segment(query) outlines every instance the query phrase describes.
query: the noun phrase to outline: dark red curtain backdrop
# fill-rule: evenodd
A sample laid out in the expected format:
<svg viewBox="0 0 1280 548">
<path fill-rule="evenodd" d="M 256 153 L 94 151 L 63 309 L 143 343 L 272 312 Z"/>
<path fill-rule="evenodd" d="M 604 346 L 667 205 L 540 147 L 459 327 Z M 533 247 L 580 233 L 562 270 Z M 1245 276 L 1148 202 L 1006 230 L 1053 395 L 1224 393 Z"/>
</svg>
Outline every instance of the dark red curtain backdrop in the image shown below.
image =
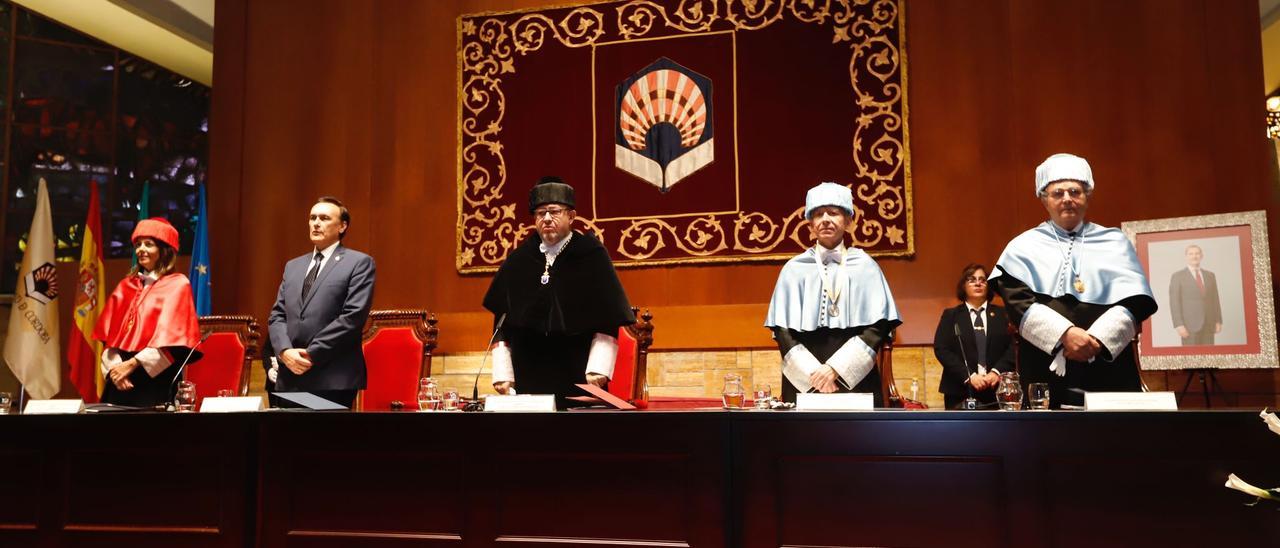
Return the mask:
<svg viewBox="0 0 1280 548">
<path fill-rule="evenodd" d="M 558 174 L 575 187 L 581 228 L 596 231 L 619 266 L 785 260 L 813 243 L 802 215 L 805 190 L 824 180 L 849 185 L 855 193 L 851 242 L 879 256 L 912 254 L 911 200 L 900 2 L 882 0 L 861 4 L 782 2 L 751 4 L 707 0 L 640 2 L 620 0 L 582 6 L 461 15 L 459 22 L 459 74 L 460 200 L 457 266 L 464 273 L 493 271 L 533 226 L 526 207 L 528 189 L 541 175 Z M 664 57 L 710 80 L 713 161 L 663 191 L 615 165 L 616 94 L 619 84 Z"/>
<path fill-rule="evenodd" d="M 904 9 L 910 94 L 910 134 L 915 253 L 911 258 L 879 258 L 905 321 L 898 338 L 908 343 L 930 343 L 941 308 L 953 305 L 952 291 L 960 268 L 969 261 L 993 262 L 1009 238 L 1046 217 L 1033 195 L 1033 167 L 1058 150 L 1076 152 L 1092 161 L 1098 185 L 1089 217 L 1101 223 L 1260 209 L 1268 210 L 1272 258 L 1280 257 L 1276 184 L 1264 130 L 1259 22 L 1256 3 L 1203 0 L 910 0 Z M 210 183 L 215 312 L 267 315 L 286 259 L 308 252 L 305 218 L 311 200 L 324 193 L 342 196 L 354 214 L 348 245 L 372 254 L 379 261 L 375 307 L 422 306 L 440 313 L 440 352 L 480 351 L 493 321 L 479 307 L 490 276 L 458 274 L 456 264 L 458 205 L 457 38 L 459 15 L 561 5 L 565 0 L 385 0 L 377 2 L 220 0 L 218 8 Z M 620 275 L 633 303 L 654 308 L 656 349 L 766 347 L 772 343 L 760 324 L 781 263 L 729 264 L 622 269 Z M 740 140 L 772 141 L 789 167 L 769 168 L 788 179 L 811 180 L 827 174 L 799 173 L 805 145 L 792 134 L 738 134 Z M 1247 389 L 1268 391 L 1275 381 L 1254 378 Z M 792 190 L 778 196 L 796 208 L 802 198 Z M 750 54 L 739 47 L 739 59 L 766 55 L 767 44 Z M 739 107 L 739 113 L 770 108 L 763 102 Z M 559 146 L 549 141 L 539 155 Z"/>
</svg>

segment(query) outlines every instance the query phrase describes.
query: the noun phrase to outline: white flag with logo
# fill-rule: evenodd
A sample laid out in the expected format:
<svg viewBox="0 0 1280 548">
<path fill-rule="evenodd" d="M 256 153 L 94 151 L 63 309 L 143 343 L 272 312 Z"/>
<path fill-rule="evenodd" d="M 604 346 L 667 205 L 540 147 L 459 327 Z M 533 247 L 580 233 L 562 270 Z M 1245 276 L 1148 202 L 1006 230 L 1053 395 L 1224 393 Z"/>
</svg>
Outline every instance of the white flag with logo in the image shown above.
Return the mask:
<svg viewBox="0 0 1280 548">
<path fill-rule="evenodd" d="M 55 265 L 54 242 L 49 199 L 44 178 L 39 180 L 36 207 L 19 273 L 4 350 L 4 360 L 33 399 L 48 399 L 57 394 L 60 387 L 60 363 L 57 274 Z"/>
</svg>

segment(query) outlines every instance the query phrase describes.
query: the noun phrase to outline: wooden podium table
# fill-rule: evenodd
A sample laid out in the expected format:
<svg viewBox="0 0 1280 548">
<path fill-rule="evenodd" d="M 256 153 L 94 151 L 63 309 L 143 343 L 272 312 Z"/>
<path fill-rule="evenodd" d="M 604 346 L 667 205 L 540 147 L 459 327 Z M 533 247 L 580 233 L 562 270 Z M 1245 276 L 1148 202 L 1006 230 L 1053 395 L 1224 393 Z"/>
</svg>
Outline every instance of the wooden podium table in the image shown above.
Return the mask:
<svg viewBox="0 0 1280 548">
<path fill-rule="evenodd" d="M 0 416 L 0 489 L 0 546 L 262 547 L 541 546 L 1232 546 L 1280 544 L 1280 514 L 1272 503 L 1247 507 L 1248 497 L 1222 487 L 1230 471 L 1260 486 L 1280 486 L 1280 436 L 1270 433 L 1254 412 L 1095 413 L 1075 412 L 913 412 L 819 413 L 738 411 L 629 412 L 584 411 L 550 414 L 374 413 L 271 413 L 211 415 Z"/>
</svg>

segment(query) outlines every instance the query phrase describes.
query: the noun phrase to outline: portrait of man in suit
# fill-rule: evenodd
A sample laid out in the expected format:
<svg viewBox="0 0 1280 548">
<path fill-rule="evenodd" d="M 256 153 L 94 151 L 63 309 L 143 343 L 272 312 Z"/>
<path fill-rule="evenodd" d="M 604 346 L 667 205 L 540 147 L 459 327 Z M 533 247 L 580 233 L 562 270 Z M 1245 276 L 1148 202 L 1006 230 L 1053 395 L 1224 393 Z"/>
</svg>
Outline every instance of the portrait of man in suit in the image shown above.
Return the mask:
<svg viewBox="0 0 1280 548">
<path fill-rule="evenodd" d="M 1201 268 L 1204 253 L 1201 247 L 1194 243 L 1185 247 L 1186 268 L 1179 269 L 1172 274 L 1169 285 L 1169 299 L 1172 322 L 1181 339 L 1183 346 L 1215 344 L 1215 335 L 1221 332 L 1223 318 L 1216 275 L 1212 272 Z"/>
<path fill-rule="evenodd" d="M 277 392 L 308 392 L 347 407 L 351 406 L 358 390 L 366 387 L 366 367 L 361 342 L 361 332 L 371 307 L 375 280 L 375 262 L 370 256 L 341 245 L 350 224 L 350 213 L 338 198 L 326 196 L 317 200 L 310 210 L 308 222 L 312 251 L 288 261 L 269 320 L 270 343 L 281 365 L 275 380 Z"/>
</svg>

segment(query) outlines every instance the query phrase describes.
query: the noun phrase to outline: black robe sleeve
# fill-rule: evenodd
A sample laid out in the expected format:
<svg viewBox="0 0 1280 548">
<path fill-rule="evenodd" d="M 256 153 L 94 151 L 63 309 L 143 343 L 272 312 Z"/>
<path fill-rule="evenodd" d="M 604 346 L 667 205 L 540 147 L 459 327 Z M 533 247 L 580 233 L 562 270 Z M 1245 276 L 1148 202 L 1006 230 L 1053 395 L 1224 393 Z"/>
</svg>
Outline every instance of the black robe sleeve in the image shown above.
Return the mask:
<svg viewBox="0 0 1280 548">
<path fill-rule="evenodd" d="M 945 394 L 957 393 L 962 390 L 969 376 L 973 371 L 969 366 L 960 347 L 961 342 L 958 338 L 955 330 L 956 322 L 954 316 L 957 309 L 950 308 L 943 311 L 936 328 L 933 346 L 935 356 L 942 366 L 943 370 L 939 383 L 939 391 Z"/>
</svg>

